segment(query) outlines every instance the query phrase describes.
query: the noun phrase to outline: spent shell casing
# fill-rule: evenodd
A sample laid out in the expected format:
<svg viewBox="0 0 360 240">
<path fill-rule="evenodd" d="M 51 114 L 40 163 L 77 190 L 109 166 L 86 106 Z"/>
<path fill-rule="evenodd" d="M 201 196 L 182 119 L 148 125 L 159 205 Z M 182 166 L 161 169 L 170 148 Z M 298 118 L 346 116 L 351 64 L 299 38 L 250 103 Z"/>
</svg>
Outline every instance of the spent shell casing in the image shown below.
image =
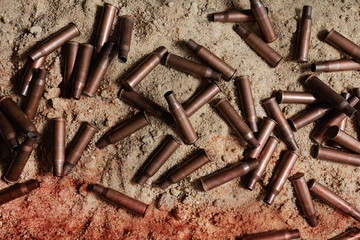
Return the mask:
<svg viewBox="0 0 360 240">
<path fill-rule="evenodd" d="M 295 230 L 283 230 L 267 232 L 260 233 L 249 235 L 246 236 L 241 238 L 243 240 L 288 240 L 300 238 L 300 231 L 297 229 L 293 229 Z"/>
<path fill-rule="evenodd" d="M 54 169 L 54 176 L 62 176 L 63 172 L 63 168 L 65 161 L 65 119 L 63 118 L 55 118 L 53 119 L 52 120 L 52 158 Z"/>
<path fill-rule="evenodd" d="M 315 157 L 318 159 L 327 160 L 344 164 L 348 164 L 356 166 L 360 166 L 360 155 L 346 152 L 325 147 L 318 145 L 316 150 Z"/>
<path fill-rule="evenodd" d="M 315 102 L 318 101 L 315 96 L 311 93 L 305 92 L 285 91 L 279 90 L 276 94 L 276 99 L 279 104 L 284 104 L 282 103 L 291 104 L 310 104 Z"/>
<path fill-rule="evenodd" d="M 345 71 L 360 70 L 360 63 L 354 60 L 350 59 L 340 59 L 342 60 L 337 60 L 311 64 L 310 68 L 312 72 L 328 72 Z"/>
<path fill-rule="evenodd" d="M 118 46 L 118 61 L 122 63 L 126 63 L 127 62 L 128 54 L 130 50 L 131 42 L 131 38 L 133 29 L 134 21 L 132 17 L 127 15 L 123 16 L 121 16 L 119 25 Z"/>
<path fill-rule="evenodd" d="M 302 62 L 307 62 L 308 60 L 308 55 L 310 42 L 311 30 L 312 21 L 311 17 L 312 11 L 312 7 L 307 5 L 303 6 L 302 17 L 300 21 L 298 32 L 296 49 L 295 58 L 297 61 Z"/>
<path fill-rule="evenodd" d="M 265 40 L 269 43 L 274 41 L 277 39 L 277 35 L 274 30 L 273 26 L 269 17 L 266 9 L 263 4 L 261 0 L 250 0 L 251 5 L 251 9 L 254 15 L 256 20 Z"/>
<path fill-rule="evenodd" d="M 356 44 L 339 33 L 333 29 L 328 33 L 328 34 L 324 40 L 333 46 L 341 50 L 359 62 L 360 60 L 360 46 L 356 45 Z"/>
<path fill-rule="evenodd" d="M 40 183 L 36 180 L 29 180 L 27 181 L 22 183 L 18 183 L 11 186 L 7 188 L 0 190 L 0 206 L 15 199 L 19 198 L 29 193 L 40 186 Z"/>
<path fill-rule="evenodd" d="M 118 9 L 114 6 L 112 4 L 106 3 L 105 3 L 103 7 L 102 15 L 96 37 L 96 43 L 93 45 L 95 46 L 94 53 L 97 54 L 101 51 L 103 46 L 108 40 L 110 34 L 114 19 Z"/>
<path fill-rule="evenodd" d="M 30 86 L 32 80 L 36 69 L 43 67 L 44 64 L 46 59 L 46 56 L 44 56 L 35 61 L 29 59 L 22 79 L 22 83 L 19 94 L 20 93 L 23 96 L 27 96 Z"/>
<path fill-rule="evenodd" d="M 64 87 L 63 91 L 63 95 L 65 98 L 69 98 L 72 90 L 72 81 L 74 76 L 75 62 L 77 57 L 80 44 L 74 41 L 70 41 L 65 43 L 65 47 L 64 66 L 63 87 Z"/>
</svg>

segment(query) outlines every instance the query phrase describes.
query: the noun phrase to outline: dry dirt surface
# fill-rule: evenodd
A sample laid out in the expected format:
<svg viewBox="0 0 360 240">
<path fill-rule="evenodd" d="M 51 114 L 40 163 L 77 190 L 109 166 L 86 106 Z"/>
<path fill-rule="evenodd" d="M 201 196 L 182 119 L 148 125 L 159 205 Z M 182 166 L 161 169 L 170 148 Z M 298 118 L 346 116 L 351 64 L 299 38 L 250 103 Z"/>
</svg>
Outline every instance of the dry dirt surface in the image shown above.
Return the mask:
<svg viewBox="0 0 360 240">
<path fill-rule="evenodd" d="M 214 100 L 226 96 L 238 111 L 239 103 L 234 82 L 220 81 L 222 92 L 211 102 L 199 110 L 190 119 L 200 138 L 193 146 L 182 145 L 153 178 L 143 187 L 134 183 L 133 178 L 136 172 L 168 134 L 181 135 L 158 119 L 152 118 L 152 124 L 116 144 L 100 150 L 95 147 L 95 142 L 113 126 L 134 115 L 138 110 L 126 104 L 118 98 L 121 80 L 150 53 L 161 45 L 165 46 L 169 51 L 195 61 L 199 61 L 183 42 L 191 38 L 208 48 L 236 69 L 239 75 L 250 75 L 258 118 L 266 116 L 261 101 L 269 97 L 277 90 L 304 90 L 303 83 L 304 76 L 310 74 L 309 66 L 312 62 L 341 59 L 348 56 L 321 40 L 324 32 L 333 28 L 360 45 L 360 0 L 305 1 L 301 0 L 264 0 L 278 36 L 277 40 L 270 45 L 285 58 L 276 68 L 270 68 L 233 30 L 233 23 L 215 23 L 208 20 L 208 14 L 232 9 L 246 9 L 251 6 L 247 0 L 234 1 L 200 0 L 183 1 L 155 0 L 133 1 L 107 1 L 119 8 L 119 15 L 132 15 L 135 20 L 131 49 L 127 64 L 121 64 L 114 58 L 96 96 L 92 98 L 84 96 L 78 101 L 59 97 L 63 68 L 63 59 L 60 48 L 48 56 L 45 67 L 49 71 L 43 96 L 34 122 L 46 141 L 36 147 L 21 177 L 21 181 L 36 178 L 42 181 L 41 187 L 27 196 L 15 200 L 0 207 L 0 239 L 233 239 L 244 234 L 283 229 L 300 229 L 302 239 L 321 240 L 330 238 L 354 226 L 360 226 L 355 220 L 318 200 L 314 200 L 320 223 L 318 227 L 311 228 L 299 213 L 293 188 L 289 180 L 271 207 L 263 203 L 264 193 L 282 151 L 287 149 L 283 142 L 279 145 L 262 179 L 253 191 L 245 189 L 239 178 L 208 192 L 201 191 L 198 182 L 199 178 L 231 164 L 242 160 L 245 144 L 214 109 Z M 1 96 L 10 95 L 20 106 L 25 101 L 18 93 L 27 53 L 36 43 L 71 22 L 76 24 L 82 33 L 74 41 L 93 43 L 104 1 L 60 0 L 56 1 L 38 0 L 0 0 L 0 92 Z M 314 143 L 308 136 L 314 126 L 311 124 L 295 133 L 300 156 L 292 172 L 303 171 L 307 180 L 314 178 L 360 209 L 360 168 L 314 159 L 309 152 Z M 77 165 L 66 178 L 53 178 L 50 147 L 50 118 L 64 116 L 66 120 L 66 143 L 70 142 L 83 121 L 94 122 L 101 130 L 93 138 Z M 146 77 L 136 89 L 152 100 L 167 108 L 163 94 L 172 89 L 180 101 L 184 102 L 206 85 L 208 81 L 160 65 Z M 180 182 L 163 191 L 152 183 L 174 166 L 186 159 L 199 148 L 205 148 L 213 161 Z M 137 217 L 105 201 L 86 190 L 89 183 L 100 183 L 151 205 L 145 217 Z M 300 18 L 302 5 L 313 4 L 313 20 L 309 59 L 309 63 L 300 64 L 292 61 L 295 46 L 297 23 Z M 355 71 L 316 74 L 338 92 L 360 86 L 359 73 Z M 9 165 L 13 155 L 1 139 L 0 171 L 2 176 Z M 280 105 L 288 118 L 306 107 L 305 105 Z M 348 124 L 346 131 L 357 138 L 356 120 Z M 247 22 L 247 27 L 260 34 L 256 24 Z M 0 181 L 0 189 L 7 187 L 6 182 Z M 115 26 L 112 39 L 116 40 L 117 31 Z"/>
</svg>

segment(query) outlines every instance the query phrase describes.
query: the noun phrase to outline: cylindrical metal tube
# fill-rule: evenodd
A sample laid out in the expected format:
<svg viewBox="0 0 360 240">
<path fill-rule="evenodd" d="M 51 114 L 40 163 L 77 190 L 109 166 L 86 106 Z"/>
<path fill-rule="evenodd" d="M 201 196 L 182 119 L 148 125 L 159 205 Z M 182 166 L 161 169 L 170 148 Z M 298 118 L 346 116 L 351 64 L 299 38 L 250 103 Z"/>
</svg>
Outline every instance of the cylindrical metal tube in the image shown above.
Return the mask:
<svg viewBox="0 0 360 240">
<path fill-rule="evenodd" d="M 350 59 L 340 59 L 342 60 L 337 60 L 324 62 L 320 63 L 315 63 L 311 64 L 310 69 L 311 67 L 311 71 L 316 72 L 328 72 L 345 71 L 360 70 L 360 63 L 354 60 Z"/>
<path fill-rule="evenodd" d="M 310 137 L 315 141 L 318 143 L 322 143 L 325 140 L 326 136 L 326 131 L 327 131 L 329 127 L 339 124 L 343 119 L 347 117 L 345 113 L 338 111 L 333 111 L 330 116 L 319 123 L 311 134 Z M 348 101 L 350 106 L 354 107 L 359 101 L 360 100 L 354 95 L 350 97 Z"/>
<path fill-rule="evenodd" d="M 209 50 L 203 46 L 198 44 L 191 39 L 189 39 L 187 43 L 187 46 L 191 48 L 198 57 L 205 62 L 212 68 L 221 73 L 225 80 L 231 80 L 237 71 L 226 63 L 221 59 L 214 54 Z"/>
<path fill-rule="evenodd" d="M 210 161 L 210 159 L 207 154 L 205 150 L 202 150 L 189 159 L 184 162 L 171 171 L 167 176 L 159 185 L 161 189 L 164 189 L 171 185 L 171 184 L 176 183 L 183 179 Z"/>
<path fill-rule="evenodd" d="M 299 26 L 297 41 L 295 57 L 297 61 L 302 62 L 307 62 L 308 60 L 308 56 L 310 41 L 311 32 L 312 18 L 311 20 L 312 7 L 307 5 L 303 7 L 302 17 Z"/>
<path fill-rule="evenodd" d="M 29 59 L 28 64 L 25 71 L 22 79 L 22 83 L 21 88 L 19 93 L 24 96 L 27 96 L 29 88 L 30 88 L 31 81 L 34 75 L 36 69 L 43 67 L 44 64 L 46 59 L 46 56 L 44 56 L 35 61 L 31 61 L 33 60 Z"/>
<path fill-rule="evenodd" d="M 109 188 L 107 188 L 99 184 L 95 184 L 91 186 L 91 190 L 105 199 L 118 206 L 125 209 L 130 212 L 140 216 L 144 217 L 145 214 L 148 207 L 148 205 L 140 201 L 130 197 L 113 189 Z"/>
<path fill-rule="evenodd" d="M 84 87 L 83 94 L 84 94 L 88 96 L 93 97 L 96 91 L 100 86 L 102 80 L 110 64 L 111 60 L 111 56 L 114 49 L 114 45 L 116 45 L 112 42 L 109 42 L 104 45 L 96 62 L 95 66 L 93 66 L 89 76 L 86 82 L 85 89 Z"/>
<path fill-rule="evenodd" d="M 257 148 L 251 149 L 247 152 L 246 156 L 253 159 L 257 159 L 260 154 L 262 151 L 265 145 L 268 140 L 271 133 L 277 124 L 274 120 L 267 117 L 264 117 L 264 118 L 260 127 L 260 130 L 258 134 L 256 139 L 257 139 L 260 145 Z"/>
<path fill-rule="evenodd" d="M 253 190 L 256 184 L 260 179 L 265 171 L 266 167 L 271 159 L 275 151 L 275 150 L 279 143 L 278 139 L 274 137 L 270 137 L 265 146 L 258 160 L 259 164 L 259 165 L 251 174 L 248 182 L 246 186 L 249 190 Z"/>
<path fill-rule="evenodd" d="M 55 118 L 53 119 L 52 120 L 52 157 L 54 169 L 54 176 L 62 176 L 63 168 L 63 166 L 65 162 L 65 119 L 63 118 Z"/>
<path fill-rule="evenodd" d="M 316 121 L 320 119 L 326 115 L 330 113 L 333 108 L 329 106 L 325 105 L 318 105 L 304 111 L 288 119 L 288 121 L 293 131 L 296 131 L 306 126 L 311 123 Z"/>
<path fill-rule="evenodd" d="M 77 57 L 79 46 L 80 45 L 78 42 L 70 41 L 65 43 L 65 47 L 64 66 L 63 87 L 64 87 L 63 91 L 63 95 L 65 98 L 69 98 L 72 90 L 72 82 L 74 75 L 75 62 Z"/>
<path fill-rule="evenodd" d="M 258 132 L 257 121 L 257 117 L 256 113 L 255 106 L 252 94 L 251 87 L 249 79 L 249 76 L 245 75 L 237 77 L 236 76 L 235 80 L 237 87 L 238 94 L 240 98 L 241 106 L 242 111 L 245 119 L 248 125 L 253 132 Z"/>
<path fill-rule="evenodd" d="M 287 103 L 288 104 L 310 104 L 315 102 L 318 101 L 312 93 L 304 92 L 286 91 L 278 90 L 276 94 L 276 99 L 279 104 Z"/>
<path fill-rule="evenodd" d="M 275 67 L 278 65 L 282 58 L 283 57 L 279 54 L 268 45 L 260 38 L 254 33 L 250 31 L 244 27 L 240 25 L 238 25 L 235 30 L 244 40 L 253 50 L 267 61 L 271 67 Z"/>
<path fill-rule="evenodd" d="M 93 124 L 86 122 L 85 121 L 77 134 L 74 139 L 66 157 L 65 162 L 63 168 L 63 176 L 65 176 L 69 174 L 72 169 L 78 162 L 82 154 L 83 153 L 94 134 L 99 130 L 97 126 Z"/>
<path fill-rule="evenodd" d="M 167 102 L 169 106 L 169 109 L 180 131 L 183 135 L 185 139 L 187 144 L 191 144 L 195 143 L 198 138 L 198 137 L 191 123 L 182 106 L 178 101 L 172 91 L 169 91 L 164 95 Z"/>
<path fill-rule="evenodd" d="M 228 182 L 234 179 L 242 176 L 246 174 L 257 167 L 258 167 L 258 163 L 256 159 L 249 159 L 244 161 L 231 165 L 233 166 L 227 167 L 202 178 L 201 179 L 202 188 L 206 191 L 208 191 L 212 189 Z"/>
<path fill-rule="evenodd" d="M 125 15 L 120 18 L 119 22 L 118 52 L 118 61 L 122 63 L 126 63 L 127 61 L 128 54 L 130 50 L 132 32 L 134 23 L 133 17 Z"/>
<path fill-rule="evenodd" d="M 360 230 L 357 228 L 351 228 L 351 229 L 333 238 L 329 239 L 330 240 L 360 240 Z"/>
<path fill-rule="evenodd" d="M 137 114 L 132 118 L 122 123 L 117 127 L 110 131 L 97 141 L 96 146 L 97 148 L 101 149 L 111 144 L 113 144 L 129 136 L 135 132 L 148 125 L 151 124 L 151 123 L 145 111 Z"/>
<path fill-rule="evenodd" d="M 345 213 L 352 217 L 358 221 L 360 221 L 360 212 L 356 209 L 349 203 L 341 198 L 333 192 L 324 186 L 314 180 L 309 184 L 309 188 L 312 194 L 313 194 L 318 198 L 337 209 L 340 210 Z"/>
<path fill-rule="evenodd" d="M 161 46 L 147 57 L 144 61 L 129 74 L 122 82 L 127 89 L 131 90 L 137 86 L 156 66 L 160 63 L 162 59 L 168 51 L 165 47 Z"/>
<path fill-rule="evenodd" d="M 39 104 L 44 91 L 45 85 L 45 79 L 47 75 L 48 71 L 42 69 L 38 69 L 36 72 L 35 79 L 33 79 L 29 93 L 26 103 L 24 107 L 24 112 L 28 117 L 31 120 L 33 120 L 36 114 L 37 110 Z"/>
<path fill-rule="evenodd" d="M 232 106 L 226 98 L 222 98 L 224 99 L 219 100 L 217 104 L 215 106 L 220 112 L 228 123 L 235 131 L 239 136 L 240 136 L 253 148 L 259 147 L 260 145 L 258 141 L 251 130 L 245 122 Z"/>
<path fill-rule="evenodd" d="M 267 232 L 259 233 L 246 236 L 241 238 L 243 240 L 288 240 L 300 238 L 300 233 L 298 229 L 294 229 L 296 230 L 284 230 Z"/>
<path fill-rule="evenodd" d="M 336 125 L 343 131 L 345 131 L 347 123 L 347 121 L 348 117 L 346 117 Z M 330 140 L 326 143 L 330 146 L 337 148 L 342 148 L 341 145 L 338 144 Z M 350 93 L 346 92 L 342 92 L 341 94 L 347 101 L 351 95 Z"/>
<path fill-rule="evenodd" d="M 347 116 L 351 117 L 355 114 L 356 110 L 352 107 L 349 104 L 342 96 L 338 94 L 331 88 L 326 84 L 314 75 L 310 75 L 305 82 L 305 84 L 309 87 L 315 92 L 322 98 L 332 106 L 340 111 L 344 112 Z"/>
<path fill-rule="evenodd" d="M 293 132 L 290 126 L 275 99 L 276 98 L 270 98 L 264 102 L 264 106 L 270 116 L 271 117 L 278 123 L 277 127 L 283 136 L 284 138 L 285 143 L 293 150 L 297 150 L 298 148 Z"/>
<path fill-rule="evenodd" d="M 353 151 L 357 153 L 360 153 L 360 142 L 356 139 L 350 135 L 343 131 L 337 126 L 331 126 L 327 131 L 326 136 L 327 134 L 328 139 L 329 139 L 339 144 L 344 147 Z"/>
<path fill-rule="evenodd" d="M 21 145 L 19 150 L 17 151 L 16 155 L 12 161 L 5 175 L 4 176 L 4 180 L 10 183 L 14 183 L 18 181 L 19 180 L 25 166 L 33 150 L 34 145 L 36 141 L 36 137 L 32 138 L 30 137 L 26 137 L 24 141 Z"/>
<path fill-rule="evenodd" d="M 289 176 L 294 165 L 299 156 L 298 155 L 297 153 L 291 150 L 287 150 L 284 155 L 269 185 L 270 186 L 264 200 L 264 202 L 270 205 L 273 203 L 277 195 L 279 194 L 283 187 L 286 181 Z"/>
<path fill-rule="evenodd" d="M 243 10 L 230 10 L 225 12 L 215 13 L 212 14 L 212 20 L 215 22 L 237 23 L 240 22 L 251 22 L 256 21 L 251 9 L 247 9 Z"/>
<path fill-rule="evenodd" d="M 108 40 L 111 30 L 114 19 L 118 9 L 114 6 L 108 3 L 105 3 L 103 9 L 101 18 L 99 26 L 97 33 L 96 42 L 94 45 L 95 46 L 94 53 L 96 54 L 100 52 L 101 52 L 103 46 Z"/>
<path fill-rule="evenodd" d="M 318 145 L 316 150 L 315 157 L 318 159 L 328 160 L 331 161 L 345 164 L 349 164 L 357 166 L 360 166 L 360 155 L 356 154 L 349 153 L 329 148 L 323 147 L 320 145 Z"/>
<path fill-rule="evenodd" d="M 23 183 L 18 183 L 7 188 L 1 190 L 0 193 L 0 206 L 8 202 L 18 198 L 25 195 L 29 193 L 33 190 L 39 187 L 40 187 L 40 183 L 36 180 L 30 180 Z"/>
<path fill-rule="evenodd" d="M 142 172 L 140 176 L 137 180 L 138 183 L 142 186 L 144 185 L 146 181 L 156 173 L 170 156 L 179 148 L 182 143 L 175 137 L 171 135 L 169 135 L 166 140 L 160 147 L 153 156 L 148 162 L 142 171 Z"/>
<path fill-rule="evenodd" d="M 333 46 L 343 51 L 347 54 L 352 57 L 359 62 L 360 60 L 360 47 L 353 42 L 348 39 L 333 29 L 328 33 L 328 34 L 324 40 Z"/>
<path fill-rule="evenodd" d="M 48 55 L 55 50 L 60 47 L 66 42 L 71 40 L 72 38 L 77 37 L 80 33 L 80 32 L 74 23 L 71 23 L 59 30 L 48 38 L 43 42 L 33 51 L 29 53 L 29 57 L 34 61 L 35 61 L 44 56 Z"/>
<path fill-rule="evenodd" d="M 215 83 L 213 82 L 203 89 L 197 94 L 183 105 L 184 110 L 188 117 L 190 117 L 204 105 L 212 99 L 215 95 L 221 91 L 220 87 Z"/>
<path fill-rule="evenodd" d="M 1 134 L 7 142 L 12 151 L 15 151 L 19 148 L 19 144 L 16 135 L 16 130 L 1 110 L 0 111 L 0 130 Z"/>
<path fill-rule="evenodd" d="M 71 97 L 78 100 L 80 98 L 82 91 L 85 86 L 89 70 L 92 57 L 94 48 L 91 44 L 84 43 L 80 45 L 79 53 L 78 54 L 74 71 L 73 85 L 72 88 Z"/>
<path fill-rule="evenodd" d="M 126 102 L 127 103 L 148 113 L 163 120 L 164 122 L 169 123 L 173 123 L 173 119 L 170 113 L 163 108 L 163 107 L 158 104 L 147 98 L 143 95 L 133 90 L 130 90 L 122 89 L 119 94 L 119 98 Z"/>
<path fill-rule="evenodd" d="M 315 227 L 318 226 L 318 222 L 316 214 L 316 210 L 315 210 L 310 192 L 304 177 L 304 173 L 299 172 L 295 174 L 290 178 L 292 182 L 295 189 L 296 195 L 299 202 L 304 215 L 307 221 L 311 227 Z"/>
<path fill-rule="evenodd" d="M 265 40 L 265 41 L 269 43 L 274 41 L 277 39 L 277 35 L 274 30 L 271 22 L 266 9 L 263 4 L 261 0 L 250 0 L 251 5 L 251 9 L 254 15 L 256 20 Z"/>
</svg>

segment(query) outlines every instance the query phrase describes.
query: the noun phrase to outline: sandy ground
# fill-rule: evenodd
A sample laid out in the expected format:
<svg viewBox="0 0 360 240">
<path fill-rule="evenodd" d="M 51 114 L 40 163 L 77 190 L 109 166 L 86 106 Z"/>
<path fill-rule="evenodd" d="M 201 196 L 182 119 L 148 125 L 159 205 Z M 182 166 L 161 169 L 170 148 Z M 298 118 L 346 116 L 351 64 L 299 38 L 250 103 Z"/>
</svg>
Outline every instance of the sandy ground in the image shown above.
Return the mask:
<svg viewBox="0 0 360 240">
<path fill-rule="evenodd" d="M 59 86 L 62 80 L 63 58 L 59 49 L 48 56 L 45 68 L 49 70 L 44 95 L 34 122 L 46 140 L 50 137 L 49 119 L 61 116 L 66 117 L 67 143 L 71 141 L 83 120 L 95 123 L 102 129 L 94 137 L 77 165 L 68 177 L 61 179 L 52 177 L 52 167 L 49 140 L 39 145 L 33 153 L 21 177 L 21 181 L 36 178 L 42 180 L 41 187 L 30 194 L 0 207 L 0 239 L 233 239 L 244 234 L 288 228 L 300 230 L 302 239 L 322 240 L 332 237 L 360 223 L 315 199 L 320 225 L 311 229 L 296 208 L 293 188 L 288 180 L 272 207 L 263 203 L 264 188 L 268 183 L 280 154 L 286 147 L 281 143 L 271 161 L 262 180 L 253 191 L 246 190 L 238 179 L 208 192 L 201 191 L 198 186 L 198 179 L 227 165 L 241 160 L 245 145 L 214 109 L 212 101 L 191 117 L 191 121 L 200 138 L 194 146 L 183 145 L 145 186 L 141 187 L 133 182 L 134 174 L 163 140 L 166 134 L 181 135 L 153 117 L 153 124 L 144 128 L 128 138 L 102 150 L 96 149 L 94 143 L 111 127 L 131 117 L 137 111 L 117 98 L 121 80 L 150 53 L 160 45 L 167 47 L 169 51 L 199 62 L 183 43 L 191 38 L 208 48 L 238 70 L 238 74 L 250 76 L 259 119 L 266 115 L 260 101 L 269 97 L 276 90 L 304 90 L 302 80 L 309 72 L 310 62 L 339 59 L 347 56 L 320 40 L 323 32 L 334 28 L 360 45 L 360 2 L 356 0 L 309 1 L 297 0 L 264 0 L 279 38 L 270 45 L 285 58 L 276 69 L 271 68 L 232 30 L 233 24 L 227 24 L 208 22 L 208 14 L 236 8 L 241 9 L 249 8 L 248 1 L 223 1 L 207 0 L 185 1 L 152 0 L 142 1 L 107 1 L 119 8 L 119 15 L 131 15 L 136 19 L 128 64 L 121 64 L 114 58 L 96 96 L 92 98 L 84 96 L 78 101 L 61 98 Z M 74 40 L 81 42 L 93 42 L 101 12 L 102 1 L 61 0 L 57 1 L 35 0 L 10 1 L 0 0 L 0 95 L 10 95 L 21 105 L 24 99 L 17 94 L 27 53 L 36 43 L 70 22 L 75 22 L 82 34 Z M 309 125 L 296 133 L 300 157 L 292 172 L 304 171 L 307 179 L 315 178 L 360 209 L 360 168 L 313 159 L 310 155 L 310 149 L 314 144 L 308 136 L 314 125 Z M 207 84 L 206 80 L 194 77 L 163 66 L 159 66 L 135 89 L 167 108 L 163 93 L 173 89 L 180 101 L 185 101 Z M 179 183 L 173 185 L 164 191 L 151 184 L 172 167 L 186 159 L 199 148 L 205 148 L 213 161 Z M 151 206 L 144 218 L 139 218 L 103 201 L 92 193 L 86 191 L 87 183 L 101 183 L 147 203 Z M 302 6 L 311 3 L 313 7 L 313 23 L 309 63 L 301 64 L 292 61 L 298 20 L 301 14 Z M 323 73 L 317 75 L 339 92 L 360 86 L 358 71 L 336 73 Z M 215 99 L 226 96 L 238 111 L 239 105 L 234 82 L 220 81 L 222 91 Z M 1 176 L 8 166 L 13 156 L 2 141 L 1 146 Z M 306 107 L 301 105 L 281 105 L 288 118 Z M 354 121 L 350 121 L 346 131 L 355 136 Z M 253 24 L 244 24 L 254 31 L 259 33 L 257 26 Z M 0 190 L 8 185 L 1 180 Z"/>
</svg>

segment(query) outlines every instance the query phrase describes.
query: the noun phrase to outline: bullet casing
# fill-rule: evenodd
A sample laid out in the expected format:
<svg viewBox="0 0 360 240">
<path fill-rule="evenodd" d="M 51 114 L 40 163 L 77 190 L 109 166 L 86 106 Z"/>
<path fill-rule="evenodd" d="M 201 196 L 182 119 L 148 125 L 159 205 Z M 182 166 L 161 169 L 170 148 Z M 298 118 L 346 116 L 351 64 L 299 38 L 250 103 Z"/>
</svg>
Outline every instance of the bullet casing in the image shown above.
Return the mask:
<svg viewBox="0 0 360 240">
<path fill-rule="evenodd" d="M 40 186 L 40 183 L 36 180 L 29 180 L 27 181 L 22 183 L 18 183 L 16 184 L 1 190 L 0 193 L 0 205 L 2 205 L 13 200 L 23 196 L 29 193 Z"/>
<path fill-rule="evenodd" d="M 360 70 L 360 63 L 354 60 L 350 59 L 340 59 L 342 60 L 337 60 L 324 62 L 320 63 L 315 63 L 311 64 L 311 68 L 310 66 L 312 72 L 328 72 L 345 71 Z"/>
<path fill-rule="evenodd" d="M 118 9 L 114 6 L 108 3 L 105 3 L 103 7 L 102 15 L 97 33 L 96 41 L 94 51 L 95 54 L 101 52 L 103 46 L 108 40 L 110 34 L 114 19 Z"/>
<path fill-rule="evenodd" d="M 353 42 L 348 39 L 333 29 L 328 33 L 328 34 L 324 40 L 333 46 L 341 50 L 347 54 L 352 57 L 357 61 L 359 62 L 360 60 L 360 47 Z"/>
<path fill-rule="evenodd" d="M 63 172 L 63 168 L 65 161 L 65 119 L 63 118 L 56 118 L 52 120 L 52 157 L 54 168 L 54 176 L 62 176 Z"/>
<path fill-rule="evenodd" d="M 285 230 L 266 232 L 249 235 L 245 237 L 242 237 L 242 240 L 288 240 L 300 238 L 300 233 L 298 229 L 294 229 L 296 230 Z"/>
<path fill-rule="evenodd" d="M 273 26 L 271 22 L 266 9 L 263 4 L 261 0 L 250 0 L 251 5 L 251 9 L 254 15 L 256 20 L 265 40 L 265 41 L 269 43 L 274 41 L 277 39 L 277 35 L 274 30 Z"/>
<path fill-rule="evenodd" d="M 23 96 L 27 96 L 30 86 L 32 80 L 36 69 L 43 67 L 44 64 L 46 59 L 46 56 L 44 56 L 35 61 L 29 59 L 22 79 L 22 85 L 19 93 Z"/>
<path fill-rule="evenodd" d="M 296 51 L 296 60 L 300 62 L 307 62 L 308 60 L 308 55 L 310 42 L 311 30 L 312 21 L 311 17 L 312 11 L 312 7 L 307 5 L 303 7 L 302 16 L 299 27 L 297 40 Z"/>
<path fill-rule="evenodd" d="M 207 191 L 226 183 L 234 179 L 242 176 L 246 174 L 257 167 L 258 163 L 256 159 L 249 159 L 244 161 L 231 165 L 233 166 L 227 167 L 202 178 L 201 179 L 201 183 L 204 190 Z"/>
<path fill-rule="evenodd" d="M 131 38 L 133 29 L 134 21 L 132 17 L 130 16 L 125 15 L 120 18 L 119 22 L 119 27 L 118 48 L 118 61 L 122 63 L 126 63 L 127 61 L 128 54 L 130 50 L 131 42 Z"/>
<path fill-rule="evenodd" d="M 219 101 L 218 102 L 215 106 L 220 112 L 228 123 L 235 131 L 235 132 L 240 136 L 253 148 L 259 147 L 260 145 L 258 141 L 251 130 L 245 122 L 231 105 L 227 99 L 225 98 L 224 98 Z"/>
<path fill-rule="evenodd" d="M 101 138 L 97 141 L 96 146 L 97 148 L 101 149 L 111 144 L 113 144 L 131 135 L 142 128 L 150 124 L 151 126 L 151 123 L 146 113 L 147 112 L 140 112 L 130 119 L 122 123 L 117 127 L 111 130 Z"/>
<path fill-rule="evenodd" d="M 318 159 L 327 160 L 344 164 L 350 164 L 356 166 L 360 166 L 360 155 L 351 153 L 344 152 L 342 151 L 329 148 L 323 147 L 320 145 L 317 146 L 315 157 Z"/>
<path fill-rule="evenodd" d="M 360 240 L 360 230 L 357 228 L 351 228 L 351 229 L 335 237 L 330 239 L 331 240 Z"/>
<path fill-rule="evenodd" d="M 302 128 L 313 122 L 317 121 L 325 116 L 330 113 L 333 108 L 327 105 L 317 105 L 298 114 L 297 114 L 289 119 L 288 120 L 289 123 L 293 131 L 297 131 Z"/>
<path fill-rule="evenodd" d="M 318 101 L 314 95 L 312 93 L 304 92 L 285 91 L 279 90 L 276 94 L 276 99 L 279 104 L 287 103 L 288 104 L 310 104 L 315 102 Z"/>
<path fill-rule="evenodd" d="M 256 21 L 251 9 L 246 9 L 244 10 L 231 10 L 224 12 L 217 13 L 213 13 L 212 18 L 213 21 L 216 22 L 237 23 L 240 22 L 251 22 Z"/>
<path fill-rule="evenodd" d="M 19 148 L 19 144 L 16 135 L 16 130 L 1 110 L 0 111 L 0 130 L 1 134 L 7 142 L 12 151 L 15 151 Z"/>
<path fill-rule="evenodd" d="M 327 134 L 328 139 L 329 139 L 335 142 L 348 149 L 357 153 L 360 153 L 360 142 L 356 139 L 350 135 L 343 131 L 337 126 L 331 126 L 327 131 L 326 136 Z"/>
<path fill-rule="evenodd" d="M 80 44 L 78 42 L 70 41 L 65 43 L 65 50 L 64 71 L 64 77 L 63 75 L 64 80 L 63 85 L 64 89 L 63 94 L 65 98 L 69 98 L 72 90 L 72 80 L 74 76 L 75 63 L 77 56 Z"/>
<path fill-rule="evenodd" d="M 240 25 L 238 25 L 235 30 L 252 49 L 263 58 L 266 60 L 271 67 L 275 67 L 278 65 L 282 58 L 282 56 L 274 50 L 268 45 L 260 38 L 254 33 L 250 31 L 244 27 Z"/>
</svg>

